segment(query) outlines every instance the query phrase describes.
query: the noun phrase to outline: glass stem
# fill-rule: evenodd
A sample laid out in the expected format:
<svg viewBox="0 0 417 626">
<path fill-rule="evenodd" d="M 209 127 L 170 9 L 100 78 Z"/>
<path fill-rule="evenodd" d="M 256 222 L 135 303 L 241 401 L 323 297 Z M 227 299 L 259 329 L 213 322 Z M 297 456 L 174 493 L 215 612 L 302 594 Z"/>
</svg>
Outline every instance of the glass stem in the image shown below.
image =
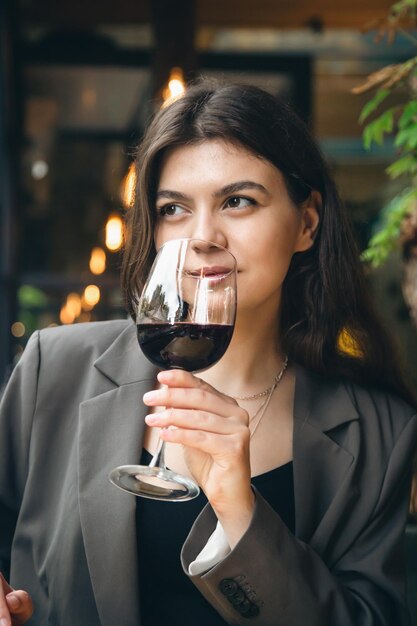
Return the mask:
<svg viewBox="0 0 417 626">
<path fill-rule="evenodd" d="M 166 469 L 165 458 L 165 441 L 159 439 L 158 447 L 150 463 L 149 462 L 149 467 L 157 467 L 162 469 Z M 183 370 L 184 368 L 176 366 L 170 369 L 179 369 Z"/>
<path fill-rule="evenodd" d="M 149 465 L 149 467 L 158 467 L 162 469 L 166 469 L 165 462 L 165 444 L 166 442 L 161 439 L 159 439 L 158 447 Z"/>
</svg>

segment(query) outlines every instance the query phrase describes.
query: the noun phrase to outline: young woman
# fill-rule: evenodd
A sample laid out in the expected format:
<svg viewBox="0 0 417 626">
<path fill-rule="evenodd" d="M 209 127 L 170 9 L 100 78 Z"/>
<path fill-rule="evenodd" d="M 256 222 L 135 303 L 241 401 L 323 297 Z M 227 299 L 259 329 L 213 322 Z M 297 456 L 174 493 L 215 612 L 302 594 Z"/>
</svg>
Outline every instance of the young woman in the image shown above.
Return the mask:
<svg viewBox="0 0 417 626">
<path fill-rule="evenodd" d="M 133 321 L 97 323 L 41 331 L 32 337 L 7 389 L 2 404 L 0 440 L 0 499 L 2 510 L 1 556 L 5 568 L 11 563 L 10 584 L 26 591 L 13 591 L 4 580 L 0 611 L 5 625 L 26 623 L 34 604 L 32 624 L 176 626 L 254 623 L 260 626 L 324 626 L 384 626 L 409 623 L 404 594 L 402 539 L 407 512 L 411 458 L 416 445 L 417 413 L 396 368 L 390 346 L 370 308 L 355 246 L 333 183 L 322 158 L 304 125 L 281 101 L 254 87 L 238 85 L 213 86 L 202 82 L 156 115 L 139 149 L 137 203 L 129 218 L 122 280 L 131 314 L 157 249 L 168 240 L 186 237 L 204 239 L 229 249 L 238 261 L 238 311 L 235 331 L 228 351 L 217 364 L 197 376 L 178 370 L 157 373 L 138 351 Z M 195 477 L 203 493 L 191 502 L 172 504 L 135 498 L 114 488 L 106 478 L 115 465 L 148 461 L 161 435 L 167 442 L 167 466 Z"/>
</svg>

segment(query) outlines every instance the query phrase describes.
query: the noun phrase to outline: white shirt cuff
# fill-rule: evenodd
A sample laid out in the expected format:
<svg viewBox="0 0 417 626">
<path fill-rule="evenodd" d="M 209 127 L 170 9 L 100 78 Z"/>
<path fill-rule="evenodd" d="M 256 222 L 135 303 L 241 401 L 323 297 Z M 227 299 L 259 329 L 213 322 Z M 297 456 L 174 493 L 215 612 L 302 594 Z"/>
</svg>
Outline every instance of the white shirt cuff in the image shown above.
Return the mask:
<svg viewBox="0 0 417 626">
<path fill-rule="evenodd" d="M 232 551 L 227 541 L 225 533 L 220 523 L 218 521 L 215 529 L 209 538 L 205 546 L 197 556 L 196 559 L 189 564 L 188 573 L 191 575 L 199 575 L 207 571 L 216 565 Z"/>
</svg>

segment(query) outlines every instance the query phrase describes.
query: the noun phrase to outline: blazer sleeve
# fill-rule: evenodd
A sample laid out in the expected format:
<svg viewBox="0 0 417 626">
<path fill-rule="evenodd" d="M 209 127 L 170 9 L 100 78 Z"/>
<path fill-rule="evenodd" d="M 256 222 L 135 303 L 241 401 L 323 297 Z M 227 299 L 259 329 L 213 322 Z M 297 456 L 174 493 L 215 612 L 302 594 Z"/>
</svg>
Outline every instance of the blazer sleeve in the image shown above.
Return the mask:
<svg viewBox="0 0 417 626">
<path fill-rule="evenodd" d="M 229 624 L 242 625 L 250 623 L 259 626 L 321 626 L 325 625 L 340 626 L 404 626 L 410 623 L 404 597 L 403 538 L 408 508 L 411 458 L 415 449 L 417 430 L 417 414 L 407 422 L 394 446 L 387 465 L 378 501 L 349 550 L 330 566 L 312 547 L 294 537 L 276 513 L 257 492 L 253 518 L 245 535 L 225 559 L 204 574 L 189 577 L 199 590 Z M 195 522 L 183 547 L 182 564 L 187 574 L 189 564 L 201 550 L 218 521 L 208 504 Z M 343 522 L 346 526 L 350 523 L 347 518 Z"/>
<path fill-rule="evenodd" d="M 39 338 L 38 331 L 31 336 L 24 353 L 14 370 L 0 402 L 0 569 L 8 578 L 10 565 L 11 548 L 16 522 L 25 485 L 29 462 L 30 438 L 33 416 L 36 404 L 39 366 L 40 365 Z"/>
</svg>

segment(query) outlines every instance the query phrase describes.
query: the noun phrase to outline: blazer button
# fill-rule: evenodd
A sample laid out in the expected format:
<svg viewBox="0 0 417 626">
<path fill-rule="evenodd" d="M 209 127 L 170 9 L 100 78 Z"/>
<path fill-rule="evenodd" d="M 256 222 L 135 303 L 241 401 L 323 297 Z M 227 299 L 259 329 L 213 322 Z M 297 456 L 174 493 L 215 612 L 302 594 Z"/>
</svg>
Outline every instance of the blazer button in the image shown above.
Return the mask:
<svg viewBox="0 0 417 626">
<path fill-rule="evenodd" d="M 237 608 L 242 615 L 246 615 L 251 610 L 252 604 L 246 597 L 239 605 Z"/>
<path fill-rule="evenodd" d="M 234 595 L 238 589 L 239 588 L 237 583 L 232 579 L 223 579 L 219 584 L 219 588 L 220 590 L 225 596 L 230 597 Z"/>
<path fill-rule="evenodd" d="M 246 600 L 245 602 L 236 607 L 242 615 L 243 617 L 248 618 L 254 617 L 258 616 L 259 612 L 259 607 L 256 605 Z M 247 602 L 248 604 L 245 603 Z"/>
<path fill-rule="evenodd" d="M 246 601 L 246 596 L 244 592 L 240 589 L 237 589 L 237 590 L 233 595 L 229 597 L 229 599 L 232 605 L 238 608 L 239 608 L 238 605 L 242 605 L 241 604 L 245 599 Z"/>
</svg>

